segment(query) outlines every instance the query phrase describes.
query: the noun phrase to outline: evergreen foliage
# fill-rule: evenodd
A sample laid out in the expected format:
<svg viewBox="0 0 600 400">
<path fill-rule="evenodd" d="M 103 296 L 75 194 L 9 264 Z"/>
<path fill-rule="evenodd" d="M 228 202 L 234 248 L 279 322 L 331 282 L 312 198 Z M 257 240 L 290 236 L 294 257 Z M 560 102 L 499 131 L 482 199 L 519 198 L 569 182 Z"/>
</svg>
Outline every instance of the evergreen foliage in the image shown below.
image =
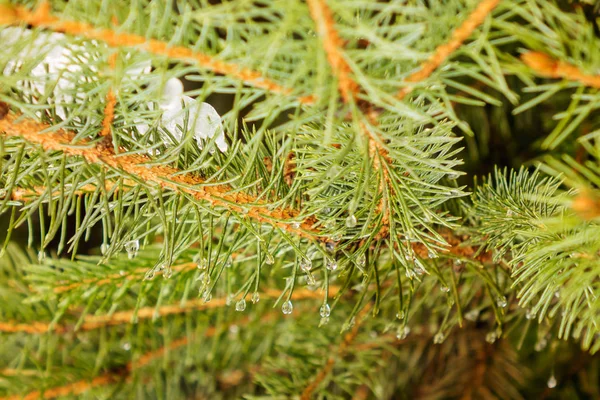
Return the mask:
<svg viewBox="0 0 600 400">
<path fill-rule="evenodd" d="M 37 398 L 419 398 L 599 398 L 600 320 L 600 120 L 600 14 L 593 2 L 559 2 L 548 0 L 306 0 L 258 0 L 0 1 L 0 399 Z M 197 101 L 212 104 L 222 117 L 227 147 L 216 133 L 196 134 Z M 186 89 L 179 126 L 166 119 L 164 102 L 174 78 L 184 79 Z"/>
</svg>

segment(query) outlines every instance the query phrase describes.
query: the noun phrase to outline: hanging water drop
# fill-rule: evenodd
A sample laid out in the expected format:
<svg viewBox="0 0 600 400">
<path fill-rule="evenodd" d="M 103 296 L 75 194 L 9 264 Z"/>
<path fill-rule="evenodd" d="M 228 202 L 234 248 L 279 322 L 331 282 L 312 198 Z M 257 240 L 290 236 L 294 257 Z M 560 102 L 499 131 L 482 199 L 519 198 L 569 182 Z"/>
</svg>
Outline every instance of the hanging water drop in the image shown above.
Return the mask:
<svg viewBox="0 0 600 400">
<path fill-rule="evenodd" d="M 428 252 L 428 258 L 433 259 L 437 258 L 438 257 L 436 253 L 430 250 Z"/>
<path fill-rule="evenodd" d="M 360 268 L 364 268 L 366 264 L 366 257 L 364 253 L 359 255 L 358 255 L 356 259 L 356 265 Z"/>
<path fill-rule="evenodd" d="M 338 266 L 338 264 L 336 260 L 331 260 L 331 259 L 327 261 L 326 267 L 328 270 L 333 271 L 337 270 Z"/>
<path fill-rule="evenodd" d="M 203 294 L 203 302 L 206 303 L 210 302 L 212 299 L 212 294 L 209 290 L 205 290 Z"/>
<path fill-rule="evenodd" d="M 445 336 L 443 332 L 439 332 L 434 336 L 433 340 L 434 344 L 440 344 L 444 342 L 445 338 Z"/>
<path fill-rule="evenodd" d="M 228 294 L 226 298 L 226 305 L 229 306 L 233 303 L 234 298 L 233 294 Z"/>
<path fill-rule="evenodd" d="M 451 173 L 447 175 L 447 178 L 450 180 L 454 180 L 458 179 L 460 175 L 457 173 Z"/>
<path fill-rule="evenodd" d="M 400 320 L 404 319 L 405 315 L 404 310 L 403 312 L 402 310 L 397 313 L 396 314 L 396 318 Z"/>
<path fill-rule="evenodd" d="M 122 348 L 126 351 L 130 351 L 131 347 L 131 344 L 129 342 L 125 342 L 122 346 Z"/>
<path fill-rule="evenodd" d="M 450 292 L 450 288 L 448 286 L 444 285 L 443 284 L 440 288 L 441 291 L 445 293 L 449 293 Z"/>
<path fill-rule="evenodd" d="M 507 208 L 506 216 L 508 217 L 512 217 L 514 214 L 513 210 L 509 208 L 508 210 Z"/>
<path fill-rule="evenodd" d="M 353 214 L 349 216 L 348 216 L 346 220 L 346 226 L 349 228 L 353 228 L 357 226 L 357 219 Z"/>
<path fill-rule="evenodd" d="M 325 245 L 326 249 L 329 253 L 334 253 L 335 251 L 336 243 L 332 241 L 327 241 Z"/>
<path fill-rule="evenodd" d="M 246 307 L 246 303 L 245 299 L 242 299 L 237 302 L 235 307 L 236 311 L 241 312 L 243 312 L 244 311 Z"/>
<path fill-rule="evenodd" d="M 410 332 L 410 327 L 406 326 L 403 326 L 398 328 L 396 336 L 398 340 L 402 340 L 406 339 Z"/>
<path fill-rule="evenodd" d="M 533 310 L 529 309 L 527 311 L 526 309 L 526 314 L 525 316 L 527 320 L 531 320 L 535 319 L 535 312 Z"/>
<path fill-rule="evenodd" d="M 546 338 L 545 337 L 541 337 L 536 343 L 534 347 L 535 351 L 539 352 L 546 348 L 548 342 Z"/>
<path fill-rule="evenodd" d="M 227 268 L 231 268 L 233 264 L 232 260 L 230 259 L 232 258 L 228 258 L 228 259 L 225 264 L 226 269 Z"/>
<path fill-rule="evenodd" d="M 301 225 L 299 222 L 293 222 L 292 225 L 293 229 L 299 229 Z"/>
<path fill-rule="evenodd" d="M 323 304 L 320 308 L 319 312 L 321 317 L 324 318 L 326 318 L 330 316 L 331 310 L 329 305 L 327 304 Z"/>
<path fill-rule="evenodd" d="M 46 258 L 46 254 L 44 250 L 40 250 L 37 257 L 39 262 L 41 262 Z"/>
<path fill-rule="evenodd" d="M 135 258 L 139 250 L 140 244 L 139 245 L 139 240 L 132 240 L 125 243 L 124 247 L 127 253 L 129 259 L 131 259 Z"/>
<path fill-rule="evenodd" d="M 475 321 L 477 320 L 480 313 L 480 311 L 476 309 L 468 311 L 464 316 L 465 318 L 466 319 L 470 321 Z"/>
<path fill-rule="evenodd" d="M 106 255 L 108 251 L 109 247 L 109 245 L 105 243 L 104 243 L 100 246 L 100 250 L 102 255 Z"/>
<path fill-rule="evenodd" d="M 548 380 L 547 383 L 548 388 L 552 389 L 556 387 L 557 385 L 557 381 L 553 373 Z"/>
<path fill-rule="evenodd" d="M 312 285 L 316 285 L 316 280 L 314 276 L 310 273 L 307 273 L 307 285 L 312 286 Z"/>
<path fill-rule="evenodd" d="M 326 220 L 324 224 L 324 228 L 327 230 L 333 230 L 336 226 L 335 220 L 333 218 L 329 218 L 331 219 Z"/>
<path fill-rule="evenodd" d="M 198 269 L 203 270 L 207 269 L 208 265 L 208 261 L 207 259 L 203 257 L 198 261 L 197 266 Z"/>
<path fill-rule="evenodd" d="M 300 261 L 299 266 L 300 264 L 300 268 L 303 272 L 307 272 L 311 270 L 312 268 L 312 262 L 309 258 L 305 257 L 303 257 Z"/>
<path fill-rule="evenodd" d="M 272 254 L 267 252 L 266 256 L 265 257 L 265 263 L 268 265 L 273 265 L 275 261 L 273 256 Z"/>
<path fill-rule="evenodd" d="M 164 279 L 169 279 L 172 277 L 173 271 L 170 265 L 169 267 L 163 265 L 161 268 L 163 270 L 162 274 Z"/>
<path fill-rule="evenodd" d="M 498 296 L 496 299 L 496 303 L 498 307 L 505 308 L 508 304 L 507 298 L 504 296 Z"/>
<path fill-rule="evenodd" d="M 152 280 L 155 276 L 155 272 L 153 268 L 152 270 L 151 270 L 146 273 L 145 280 Z"/>
<path fill-rule="evenodd" d="M 252 303 L 255 304 L 259 302 L 260 300 L 260 296 L 258 292 L 254 292 L 251 299 Z"/>
<path fill-rule="evenodd" d="M 494 331 L 492 331 L 487 333 L 485 339 L 487 343 L 493 344 L 497 339 L 497 333 Z"/>
<path fill-rule="evenodd" d="M 293 309 L 293 305 L 291 301 L 289 299 L 282 304 L 282 310 L 283 314 L 288 315 L 292 313 Z"/>
</svg>

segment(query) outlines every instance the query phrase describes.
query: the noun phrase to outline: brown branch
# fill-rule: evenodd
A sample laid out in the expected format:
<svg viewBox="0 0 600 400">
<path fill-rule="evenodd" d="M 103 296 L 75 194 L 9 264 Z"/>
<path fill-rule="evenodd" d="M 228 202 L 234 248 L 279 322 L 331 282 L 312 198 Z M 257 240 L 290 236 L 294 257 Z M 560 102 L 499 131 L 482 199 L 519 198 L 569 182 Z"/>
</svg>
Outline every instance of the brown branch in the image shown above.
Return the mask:
<svg viewBox="0 0 600 400">
<path fill-rule="evenodd" d="M 336 353 L 329 358 L 323 368 L 308 385 L 303 392 L 300 398 L 302 400 L 310 400 L 314 392 L 318 387 L 331 372 L 333 369 L 337 358 L 342 358 L 345 354 L 350 346 L 357 336 L 364 317 L 370 311 L 371 307 L 367 305 L 356 317 L 356 321 L 350 332 L 347 333 L 338 348 Z"/>
<path fill-rule="evenodd" d="M 232 211 L 249 217 L 261 223 L 265 223 L 301 237 L 316 241 L 325 239 L 317 237 L 319 230 L 313 227 L 315 221 L 313 217 L 309 217 L 300 223 L 300 227 L 296 228 L 285 220 L 297 220 L 298 211 L 290 208 L 277 208 L 270 211 L 263 202 L 259 202 L 256 197 L 242 192 L 234 192 L 235 189 L 227 185 L 206 185 L 206 181 L 190 174 L 182 175 L 178 169 L 166 166 L 144 166 L 151 160 L 144 155 L 116 155 L 112 149 L 105 146 L 94 146 L 90 141 L 84 140 L 79 141 L 76 147 L 71 145 L 76 137 L 73 133 L 60 129 L 52 132 L 48 132 L 52 127 L 46 124 L 36 122 L 30 119 L 8 113 L 0 122 L 0 131 L 9 136 L 20 137 L 31 143 L 39 145 L 46 151 L 61 151 L 70 156 L 82 157 L 90 163 L 100 164 L 123 171 L 128 174 L 136 177 L 141 181 L 156 184 L 163 188 L 187 193 L 199 201 L 205 201 L 214 206 L 220 206 Z"/>
<path fill-rule="evenodd" d="M 42 27 L 50 30 L 88 39 L 101 41 L 112 47 L 120 48 L 127 47 L 134 47 L 153 54 L 179 60 L 188 63 L 192 63 L 221 75 L 229 76 L 239 80 L 251 86 L 278 94 L 293 95 L 293 90 L 283 86 L 267 78 L 260 73 L 237 65 L 219 60 L 209 55 L 197 52 L 185 47 L 172 45 L 164 41 L 149 39 L 143 36 L 129 33 L 120 33 L 113 29 L 106 29 L 98 28 L 90 24 L 76 21 L 64 20 L 51 14 L 49 2 L 44 0 L 36 10 L 32 11 L 24 7 L 12 7 L 4 4 L 0 23 L 7 24 L 18 24 L 22 23 L 37 27 Z M 298 101 L 303 104 L 313 104 L 317 100 L 313 95 L 299 97 Z"/>
<path fill-rule="evenodd" d="M 181 306 L 181 303 L 165 305 L 157 308 L 151 306 L 140 308 L 136 311 L 132 310 L 119 311 L 109 315 L 89 315 L 84 317 L 84 321 L 78 329 L 82 331 L 87 331 L 109 326 L 116 326 L 130 323 L 135 316 L 139 320 L 182 314 L 192 311 L 220 308 L 227 304 L 227 299 L 223 298 L 219 298 L 207 303 L 199 299 L 189 300 Z M 9 333 L 18 333 L 41 334 L 51 332 L 62 333 L 73 331 L 74 327 L 65 325 L 57 325 L 53 326 L 49 323 L 37 322 L 25 323 L 10 322 L 0 322 L 0 332 Z M 293 292 L 291 300 L 316 299 L 322 299 L 322 294 L 306 289 L 301 289 Z M 277 290 L 273 289 L 267 289 L 263 294 L 268 298 L 275 299 L 279 297 L 281 293 Z M 334 286 L 329 288 L 329 292 L 331 296 L 335 296 L 339 291 L 339 287 Z M 248 294 L 248 300 L 252 295 Z"/>
<path fill-rule="evenodd" d="M 499 4 L 501 0 L 484 0 L 479 3 L 475 9 L 459 27 L 455 29 L 449 42 L 437 47 L 428 60 L 421 64 L 418 70 L 407 77 L 404 82 L 411 83 L 417 83 L 423 81 L 431 75 L 435 70 L 441 66 L 444 61 L 460 48 L 464 41 L 474 32 L 477 27 L 483 23 L 486 18 L 494 9 Z M 401 89 L 397 95 L 398 99 L 402 99 L 414 89 L 412 85 Z"/>
<path fill-rule="evenodd" d="M 348 103 L 354 100 L 359 90 L 359 85 L 350 75 L 350 67 L 344 58 L 341 50 L 343 47 L 343 41 L 340 37 L 335 27 L 335 22 L 331 11 L 327 5 L 325 0 L 307 0 L 307 2 L 311 16 L 316 24 L 317 31 L 322 41 L 330 65 L 334 74 L 338 80 L 338 86 L 344 102 Z"/>
<path fill-rule="evenodd" d="M 577 81 L 587 86 L 600 89 L 600 75 L 595 75 L 587 74 L 582 71 L 575 65 L 555 59 L 546 54 L 539 52 L 527 52 L 521 55 L 522 61 L 529 67 L 541 76 L 552 78 L 560 78 L 572 81 Z"/>
<path fill-rule="evenodd" d="M 107 138 L 111 136 L 111 131 L 114 120 L 114 112 L 117 100 L 114 92 L 112 86 L 107 93 L 106 104 L 104 111 L 104 117 L 102 123 L 102 130 L 100 136 Z M 109 64 L 111 71 L 115 71 L 117 57 L 117 53 L 113 53 L 109 58 Z"/>
</svg>

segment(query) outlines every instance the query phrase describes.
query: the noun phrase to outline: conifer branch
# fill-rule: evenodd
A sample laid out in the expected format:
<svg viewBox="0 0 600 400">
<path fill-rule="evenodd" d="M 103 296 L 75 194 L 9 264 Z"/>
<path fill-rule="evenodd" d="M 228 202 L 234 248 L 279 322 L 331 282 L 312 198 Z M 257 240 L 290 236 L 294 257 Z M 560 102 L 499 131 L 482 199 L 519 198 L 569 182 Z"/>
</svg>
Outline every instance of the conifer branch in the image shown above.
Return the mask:
<svg viewBox="0 0 600 400">
<path fill-rule="evenodd" d="M 34 27 L 40 27 L 59 32 L 88 39 L 101 41 L 112 47 L 120 48 L 127 47 L 135 47 L 153 54 L 179 60 L 188 63 L 192 63 L 221 75 L 225 75 L 239 80 L 250 86 L 283 95 L 293 95 L 294 90 L 283 86 L 255 71 L 219 60 L 209 55 L 197 52 L 185 47 L 172 45 L 166 42 L 154 39 L 148 39 L 140 35 L 128 33 L 120 33 L 113 29 L 99 28 L 87 23 L 62 19 L 52 15 L 49 2 L 44 1 L 33 11 L 21 6 L 14 8 L 6 5 L 1 6 L 7 10 L 0 23 L 7 24 L 25 23 Z M 315 103 L 317 99 L 312 95 L 297 97 L 300 103 L 308 105 Z"/>
<path fill-rule="evenodd" d="M 74 139 L 75 135 L 62 129 L 51 132 L 46 132 L 52 126 L 10 114 L 0 120 L 0 131 L 9 136 L 21 137 L 31 143 L 39 145 L 46 151 L 61 151 L 68 155 L 81 157 L 90 163 L 99 164 L 122 170 L 144 182 L 150 182 L 158 185 L 163 188 L 188 193 L 197 200 L 223 207 L 237 213 L 242 213 L 259 222 L 268 224 L 293 234 L 312 240 L 323 240 L 317 237 L 319 230 L 313 227 L 314 218 L 308 218 L 301 222 L 300 227 L 296 228 L 290 223 L 300 214 L 297 210 L 286 208 L 278 208 L 270 210 L 254 196 L 241 192 L 230 194 L 234 189 L 227 185 L 212 185 L 193 189 L 189 187 L 205 185 L 204 181 L 196 176 L 179 174 L 179 170 L 165 166 L 151 166 L 147 168 L 144 164 L 150 161 L 147 157 L 140 155 L 116 155 L 112 149 L 105 146 L 93 146 L 91 142 L 83 140 L 79 142 L 77 147 L 70 145 Z M 282 222 L 287 220 L 291 222 Z"/>
<path fill-rule="evenodd" d="M 418 70 L 413 73 L 406 78 L 405 82 L 414 84 L 423 81 L 431 75 L 435 70 L 441 66 L 443 62 L 459 49 L 465 40 L 474 32 L 477 27 L 483 23 L 488 15 L 497 7 L 501 0 L 484 0 L 479 3 L 475 9 L 459 27 L 453 31 L 450 41 L 436 48 L 428 60 L 421 64 Z M 400 90 L 397 95 L 398 99 L 402 99 L 414 89 L 412 85 Z"/>
<path fill-rule="evenodd" d="M 106 101 L 106 105 L 104 111 L 104 117 L 102 123 L 102 129 L 100 135 L 106 138 L 110 137 L 111 133 L 112 125 L 115 117 L 114 112 L 116 104 L 116 97 L 112 87 L 111 87 L 107 94 Z M 117 54 L 116 52 L 109 57 L 109 63 L 110 69 L 114 72 L 116 64 Z"/>
<path fill-rule="evenodd" d="M 521 55 L 522 61 L 530 68 L 540 75 L 546 77 L 559 79 L 560 78 L 572 81 L 577 81 L 587 86 L 600 89 L 600 75 L 593 75 L 584 73 L 581 69 L 574 65 L 563 61 L 557 60 L 544 53 L 538 52 L 527 52 Z"/>
</svg>

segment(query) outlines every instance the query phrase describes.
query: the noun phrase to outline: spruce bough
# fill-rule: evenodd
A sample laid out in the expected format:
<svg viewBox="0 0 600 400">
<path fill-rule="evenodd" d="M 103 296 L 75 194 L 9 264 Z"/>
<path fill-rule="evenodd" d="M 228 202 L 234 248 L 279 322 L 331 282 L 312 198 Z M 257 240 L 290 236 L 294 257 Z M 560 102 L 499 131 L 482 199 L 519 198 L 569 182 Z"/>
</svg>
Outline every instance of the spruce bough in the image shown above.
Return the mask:
<svg viewBox="0 0 600 400">
<path fill-rule="evenodd" d="M 81 397 L 234 398 L 456 398 L 597 397 L 598 389 L 600 213 L 600 155 L 597 126 L 599 26 L 592 4 L 531 0 L 345 2 L 341 0 L 185 2 L 150 0 L 131 3 L 59 0 L 0 2 L 0 246 L 0 399 Z"/>
</svg>

